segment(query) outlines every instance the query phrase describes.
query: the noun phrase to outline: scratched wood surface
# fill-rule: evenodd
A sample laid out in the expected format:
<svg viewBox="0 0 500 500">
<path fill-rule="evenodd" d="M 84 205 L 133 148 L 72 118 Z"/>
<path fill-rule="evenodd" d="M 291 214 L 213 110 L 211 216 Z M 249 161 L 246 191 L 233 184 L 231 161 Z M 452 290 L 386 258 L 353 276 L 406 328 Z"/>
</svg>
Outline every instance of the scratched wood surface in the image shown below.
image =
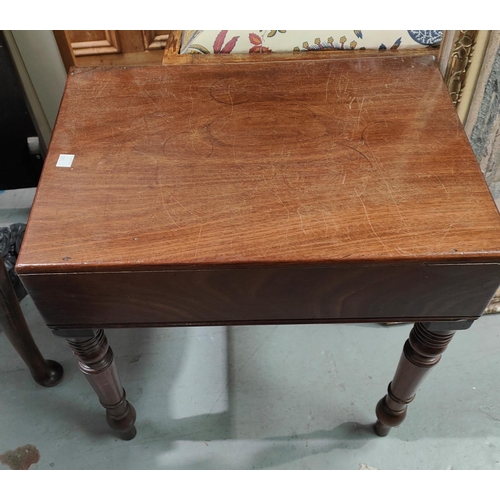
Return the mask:
<svg viewBox="0 0 500 500">
<path fill-rule="evenodd" d="M 18 272 L 147 269 L 241 264 L 457 261 L 500 261 L 500 219 L 432 56 L 329 60 L 174 66 L 138 68 L 77 68 L 70 74 L 18 264 Z M 76 155 L 71 168 L 55 167 L 60 154 Z"/>
<path fill-rule="evenodd" d="M 223 62 L 224 64 L 233 63 L 245 63 L 249 62 L 261 64 L 263 62 L 290 61 L 332 59 L 365 59 L 368 57 L 382 58 L 387 57 L 394 57 L 395 53 L 391 50 L 374 50 L 370 49 L 364 50 L 329 50 L 286 52 L 254 53 L 240 54 L 236 53 L 226 54 L 178 54 L 180 43 L 173 37 L 165 48 L 162 63 L 166 65 L 179 64 L 211 64 Z M 428 55 L 438 57 L 440 51 L 438 47 L 422 47 L 423 48 L 398 50 L 399 55 L 405 56 Z"/>
<path fill-rule="evenodd" d="M 500 219 L 432 56 L 385 57 L 308 61 L 275 61 L 221 64 L 186 64 L 168 67 L 76 69 L 70 76 L 16 269 L 49 326 L 73 328 L 102 326 L 388 320 L 473 318 L 479 316 L 500 282 Z M 60 154 L 75 154 L 71 168 L 55 167 Z"/>
</svg>

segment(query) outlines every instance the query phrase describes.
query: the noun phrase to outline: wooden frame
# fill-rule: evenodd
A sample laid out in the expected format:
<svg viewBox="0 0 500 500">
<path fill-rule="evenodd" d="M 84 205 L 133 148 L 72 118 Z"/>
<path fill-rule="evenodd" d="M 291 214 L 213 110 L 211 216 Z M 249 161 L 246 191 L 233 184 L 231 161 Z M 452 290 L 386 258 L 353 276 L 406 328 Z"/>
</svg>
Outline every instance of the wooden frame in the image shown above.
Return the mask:
<svg viewBox="0 0 500 500">
<path fill-rule="evenodd" d="M 483 61 L 490 37 L 491 31 L 487 30 L 457 30 L 455 31 L 446 31 L 440 49 L 439 60 L 440 68 L 462 122 L 465 124 Z"/>
<path fill-rule="evenodd" d="M 157 32 L 153 30 L 143 30 L 144 47 L 148 50 L 153 50 L 164 49 L 170 36 L 169 34 L 157 34 Z"/>
<path fill-rule="evenodd" d="M 101 40 L 80 42 L 73 42 L 71 43 L 75 56 L 79 56 L 103 54 L 112 54 L 121 52 L 121 47 L 119 38 L 116 30 L 105 30 L 105 39 Z"/>
</svg>

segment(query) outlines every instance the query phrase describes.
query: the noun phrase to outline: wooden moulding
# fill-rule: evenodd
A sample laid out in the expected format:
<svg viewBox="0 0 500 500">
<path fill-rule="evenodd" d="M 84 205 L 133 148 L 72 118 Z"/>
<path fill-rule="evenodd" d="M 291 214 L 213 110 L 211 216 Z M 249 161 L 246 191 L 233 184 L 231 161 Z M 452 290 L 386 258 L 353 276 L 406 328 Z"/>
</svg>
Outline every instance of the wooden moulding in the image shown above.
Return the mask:
<svg viewBox="0 0 500 500">
<path fill-rule="evenodd" d="M 233 54 L 179 54 L 180 42 L 179 37 L 172 41 L 172 46 L 165 49 L 163 57 L 163 65 L 184 64 L 211 64 L 218 63 L 222 64 L 231 63 L 256 62 L 290 61 L 299 60 L 312 60 L 352 58 L 381 57 L 393 57 L 397 55 L 411 56 L 418 55 L 433 55 L 437 57 L 439 53 L 439 49 L 435 47 L 428 47 L 421 49 L 410 49 L 402 51 L 397 51 L 387 50 L 383 51 L 377 50 L 327 50 L 271 53 Z"/>
<path fill-rule="evenodd" d="M 158 34 L 158 32 L 153 30 L 142 30 L 144 42 L 144 46 L 146 50 L 157 50 L 164 49 L 168 41 L 171 37 L 171 33 Z"/>
<path fill-rule="evenodd" d="M 67 35 L 65 30 L 54 30 L 53 33 L 67 73 L 71 67 L 75 65 L 75 57 L 72 49 L 71 48 L 71 43 Z"/>
<path fill-rule="evenodd" d="M 455 31 L 446 31 L 440 48 L 439 61 L 441 71 L 460 118 L 465 124 L 471 103 L 490 36 L 490 30 L 457 30 Z"/>
<path fill-rule="evenodd" d="M 71 47 L 76 57 L 83 56 L 105 54 L 115 54 L 121 52 L 121 45 L 118 33 L 116 30 L 105 30 L 105 39 L 79 42 L 71 42 Z"/>
<path fill-rule="evenodd" d="M 474 90 L 471 94 L 467 117 L 465 124 L 465 129 L 493 197 L 498 201 L 500 197 L 500 184 L 498 171 L 500 167 L 498 159 L 500 155 L 500 119 L 498 115 L 498 91 L 496 87 L 500 73 L 500 31 L 494 30 L 489 33 L 488 41 L 475 84 Z M 485 311 L 486 314 L 500 313 L 500 291 L 499 289 Z"/>
</svg>

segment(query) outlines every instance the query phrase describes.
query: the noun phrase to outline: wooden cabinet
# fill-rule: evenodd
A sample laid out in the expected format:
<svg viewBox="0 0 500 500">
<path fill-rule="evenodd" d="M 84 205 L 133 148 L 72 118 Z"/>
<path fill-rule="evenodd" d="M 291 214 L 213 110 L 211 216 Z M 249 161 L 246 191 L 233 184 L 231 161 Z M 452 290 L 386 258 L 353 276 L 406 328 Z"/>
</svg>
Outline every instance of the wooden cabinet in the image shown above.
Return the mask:
<svg viewBox="0 0 500 500">
<path fill-rule="evenodd" d="M 161 64 L 163 52 L 172 30 L 60 30 L 53 31 L 67 71 L 72 66 L 130 65 L 154 65 Z"/>
</svg>

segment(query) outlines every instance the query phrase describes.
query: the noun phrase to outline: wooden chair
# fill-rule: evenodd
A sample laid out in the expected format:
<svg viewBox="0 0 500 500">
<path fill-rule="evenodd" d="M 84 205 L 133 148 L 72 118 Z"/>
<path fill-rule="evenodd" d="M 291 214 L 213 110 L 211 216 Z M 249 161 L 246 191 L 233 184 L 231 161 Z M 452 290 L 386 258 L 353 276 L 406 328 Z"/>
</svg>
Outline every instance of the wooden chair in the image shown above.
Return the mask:
<svg viewBox="0 0 500 500">
<path fill-rule="evenodd" d="M 58 362 L 51 360 L 46 360 L 41 353 L 34 341 L 21 309 L 19 302 L 7 272 L 6 271 L 2 257 L 0 255 L 0 325 L 9 340 L 14 348 L 21 357 L 29 369 L 33 378 L 36 383 L 45 387 L 51 387 L 57 385 L 62 378 L 63 372 L 63 368 Z"/>
</svg>

